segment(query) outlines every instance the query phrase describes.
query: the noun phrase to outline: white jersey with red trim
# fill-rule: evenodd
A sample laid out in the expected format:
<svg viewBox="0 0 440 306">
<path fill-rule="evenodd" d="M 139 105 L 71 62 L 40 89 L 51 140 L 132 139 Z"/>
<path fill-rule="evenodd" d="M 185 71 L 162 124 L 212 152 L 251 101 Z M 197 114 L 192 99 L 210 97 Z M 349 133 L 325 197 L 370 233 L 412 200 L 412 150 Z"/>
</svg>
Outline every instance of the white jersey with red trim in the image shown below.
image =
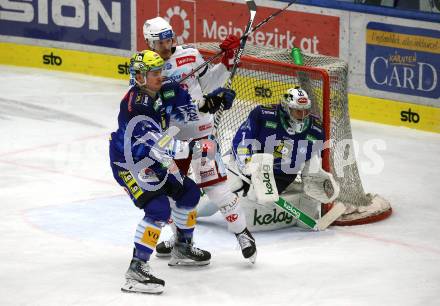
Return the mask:
<svg viewBox="0 0 440 306">
<path fill-rule="evenodd" d="M 199 72 L 186 80 L 180 85 L 187 89 L 193 99 L 192 103 L 177 107 L 171 114 L 170 125 L 178 127 L 180 131 L 175 137 L 180 140 L 187 140 L 191 138 L 201 138 L 212 134 L 214 125 L 213 114 L 200 112 L 198 109 L 199 102 L 203 100 L 203 95 L 211 92 L 217 88 L 223 86 L 229 75 L 228 71 L 224 65 L 220 63 L 209 69 L 207 66 Z M 165 63 L 162 74 L 167 77 L 172 79 L 177 82 L 189 74 L 194 69 L 205 62 L 198 50 L 190 46 L 177 46 L 173 54 Z"/>
</svg>

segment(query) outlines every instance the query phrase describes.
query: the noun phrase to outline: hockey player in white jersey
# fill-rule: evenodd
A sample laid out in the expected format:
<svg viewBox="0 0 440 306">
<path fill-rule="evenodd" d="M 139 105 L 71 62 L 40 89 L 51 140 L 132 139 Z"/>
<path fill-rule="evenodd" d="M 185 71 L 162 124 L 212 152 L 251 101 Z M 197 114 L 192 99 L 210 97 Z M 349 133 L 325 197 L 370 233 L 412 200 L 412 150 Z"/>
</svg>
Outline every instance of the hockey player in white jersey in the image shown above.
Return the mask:
<svg viewBox="0 0 440 306">
<path fill-rule="evenodd" d="M 177 139 L 186 141 L 191 140 L 209 139 L 204 150 L 215 150 L 215 158 L 197 160 L 189 158 L 185 160 L 176 160 L 176 163 L 181 171 L 186 174 L 191 166 L 196 181 L 213 203 L 218 207 L 228 224 L 228 230 L 234 233 L 240 245 L 243 256 L 254 263 L 256 258 L 256 246 L 254 238 L 247 228 L 244 212 L 240 206 L 238 196 L 230 191 L 226 182 L 227 177 L 226 172 L 217 143 L 212 135 L 214 126 L 213 114 L 220 108 L 220 102 L 203 98 L 205 93 L 209 93 L 216 88 L 223 86 L 229 75 L 228 69 L 232 67 L 234 52 L 239 46 L 240 40 L 231 34 L 219 45 L 224 52 L 222 62 L 210 68 L 207 66 L 199 72 L 188 78 L 180 84 L 183 88 L 187 89 L 193 99 L 193 103 L 182 106 L 172 112 L 170 125 L 178 127 L 180 131 L 176 136 Z M 178 82 L 193 71 L 197 67 L 205 61 L 197 49 L 189 46 L 177 46 L 172 26 L 160 16 L 146 21 L 143 27 L 144 38 L 149 48 L 159 54 L 166 61 L 161 75 Z M 173 239 L 158 244 L 156 248 L 157 256 L 169 256 L 173 247 Z M 224 105 L 224 110 L 231 106 Z"/>
</svg>

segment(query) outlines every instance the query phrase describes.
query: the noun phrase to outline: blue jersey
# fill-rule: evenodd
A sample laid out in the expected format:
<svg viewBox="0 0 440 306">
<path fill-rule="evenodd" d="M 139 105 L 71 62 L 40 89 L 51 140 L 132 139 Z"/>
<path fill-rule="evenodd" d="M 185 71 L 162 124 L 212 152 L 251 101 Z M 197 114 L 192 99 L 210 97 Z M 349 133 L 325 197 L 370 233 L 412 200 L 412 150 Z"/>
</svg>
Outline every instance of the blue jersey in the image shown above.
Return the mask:
<svg viewBox="0 0 440 306">
<path fill-rule="evenodd" d="M 112 168 L 116 168 L 115 163 L 125 163 L 132 160 L 135 164 L 142 160 L 147 156 L 150 160 L 148 167 L 160 179 L 164 177 L 167 173 L 169 164 L 172 159 L 172 152 L 165 146 L 170 140 L 164 132 L 169 126 L 171 112 L 177 107 L 181 105 L 188 104 L 191 99 L 190 95 L 175 82 L 164 83 L 160 91 L 156 97 L 152 98 L 136 86 L 131 87 L 120 103 L 120 109 L 118 117 L 118 129 L 111 134 L 110 147 L 110 156 Z M 126 158 L 124 150 L 124 141 L 127 128 L 130 135 L 129 152 L 132 156 Z"/>
<path fill-rule="evenodd" d="M 304 130 L 300 133 L 295 133 L 287 122 L 287 115 L 282 109 L 280 104 L 275 105 L 263 106 L 261 105 L 252 110 L 247 119 L 239 128 L 233 140 L 233 145 L 232 149 L 239 168 L 242 169 L 249 158 L 256 153 L 271 153 L 274 157 L 274 174 L 296 174 L 303 163 L 311 158 L 312 152 L 321 150 L 322 148 L 324 137 L 321 123 L 317 117 L 309 116 L 306 120 Z"/>
</svg>

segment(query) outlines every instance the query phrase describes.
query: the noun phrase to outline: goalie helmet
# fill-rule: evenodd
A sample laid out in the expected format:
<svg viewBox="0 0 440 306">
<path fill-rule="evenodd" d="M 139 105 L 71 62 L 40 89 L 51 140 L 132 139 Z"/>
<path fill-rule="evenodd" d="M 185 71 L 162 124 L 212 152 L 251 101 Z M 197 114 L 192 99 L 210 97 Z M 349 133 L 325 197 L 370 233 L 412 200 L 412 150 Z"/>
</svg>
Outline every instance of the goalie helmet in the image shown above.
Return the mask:
<svg viewBox="0 0 440 306">
<path fill-rule="evenodd" d="M 283 109 L 287 116 L 287 120 L 291 130 L 292 128 L 294 133 L 300 133 L 304 131 L 308 120 L 311 108 L 311 102 L 306 91 L 297 85 L 296 87 L 288 89 L 283 98 L 281 102 L 282 109 Z"/>
<path fill-rule="evenodd" d="M 160 17 L 156 17 L 151 19 L 146 20 L 143 26 L 143 30 L 144 38 L 147 43 L 152 50 L 156 49 L 155 48 L 155 42 L 167 39 L 174 39 L 174 34 L 173 30 L 171 26 L 164 18 Z"/>
<path fill-rule="evenodd" d="M 164 60 L 155 52 L 150 50 L 142 50 L 144 51 L 137 52 L 131 57 L 130 62 L 130 69 L 131 79 L 132 79 L 141 86 L 146 85 L 146 74 L 150 71 L 156 71 L 161 69 L 164 64 Z M 144 77 L 145 82 L 141 85 L 136 79 L 136 73 L 141 73 Z"/>
</svg>

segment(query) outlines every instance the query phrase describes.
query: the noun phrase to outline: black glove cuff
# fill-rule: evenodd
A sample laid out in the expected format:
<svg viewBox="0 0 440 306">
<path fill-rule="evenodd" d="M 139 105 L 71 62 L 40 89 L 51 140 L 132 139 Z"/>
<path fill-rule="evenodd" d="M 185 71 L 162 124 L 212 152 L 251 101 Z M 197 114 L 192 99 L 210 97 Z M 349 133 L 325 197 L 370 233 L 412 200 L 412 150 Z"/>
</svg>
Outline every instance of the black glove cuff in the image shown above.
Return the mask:
<svg viewBox="0 0 440 306">
<path fill-rule="evenodd" d="M 167 181 L 164 186 L 164 190 L 167 196 L 171 197 L 172 199 L 176 201 L 179 199 L 184 195 L 185 191 L 183 184 L 178 183 L 174 183 L 174 184 L 169 181 Z"/>
<path fill-rule="evenodd" d="M 202 112 L 213 114 L 218 110 L 223 102 L 223 98 L 218 96 L 204 96 L 205 101 L 204 106 L 198 109 Z"/>
</svg>

